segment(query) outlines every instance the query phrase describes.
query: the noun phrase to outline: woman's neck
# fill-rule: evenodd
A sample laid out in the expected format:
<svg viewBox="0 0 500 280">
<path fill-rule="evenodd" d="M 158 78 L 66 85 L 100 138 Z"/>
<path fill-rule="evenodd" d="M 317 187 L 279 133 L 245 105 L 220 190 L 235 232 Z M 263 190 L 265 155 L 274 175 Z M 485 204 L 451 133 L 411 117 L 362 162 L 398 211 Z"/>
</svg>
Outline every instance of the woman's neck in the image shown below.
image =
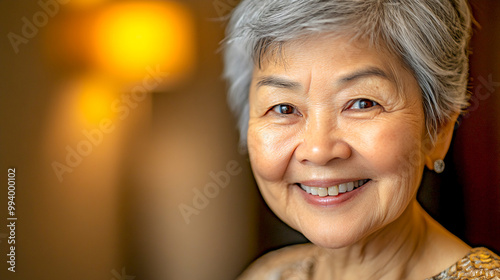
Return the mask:
<svg viewBox="0 0 500 280">
<path fill-rule="evenodd" d="M 398 219 L 382 229 L 348 247 L 339 249 L 320 249 L 317 258 L 317 267 L 314 279 L 424 279 L 432 276 L 447 268 L 468 252 L 470 248 L 444 229 L 431 218 L 427 214 L 415 200 Z M 442 248 L 446 248 L 447 253 L 443 254 Z"/>
</svg>

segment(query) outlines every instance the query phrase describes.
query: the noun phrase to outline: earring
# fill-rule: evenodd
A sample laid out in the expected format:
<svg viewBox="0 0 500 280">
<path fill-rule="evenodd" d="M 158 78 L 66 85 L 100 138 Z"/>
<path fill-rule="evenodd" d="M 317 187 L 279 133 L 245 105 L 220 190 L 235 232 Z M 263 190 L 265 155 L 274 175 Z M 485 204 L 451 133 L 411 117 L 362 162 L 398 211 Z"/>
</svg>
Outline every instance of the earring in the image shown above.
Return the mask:
<svg viewBox="0 0 500 280">
<path fill-rule="evenodd" d="M 445 168 L 445 164 L 443 160 L 439 159 L 435 161 L 434 162 L 434 171 L 439 174 L 443 172 Z"/>
</svg>

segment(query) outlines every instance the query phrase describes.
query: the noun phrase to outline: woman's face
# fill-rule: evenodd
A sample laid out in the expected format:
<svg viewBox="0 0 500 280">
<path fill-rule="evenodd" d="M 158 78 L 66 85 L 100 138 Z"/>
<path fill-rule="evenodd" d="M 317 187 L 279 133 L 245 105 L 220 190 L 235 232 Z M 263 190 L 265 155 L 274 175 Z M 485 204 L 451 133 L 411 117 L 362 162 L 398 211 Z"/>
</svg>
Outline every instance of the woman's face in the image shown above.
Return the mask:
<svg viewBox="0 0 500 280">
<path fill-rule="evenodd" d="M 338 248 L 352 244 L 396 220 L 414 199 L 423 172 L 424 158 L 422 143 L 427 140 L 422 99 L 416 80 L 401 64 L 397 58 L 369 47 L 367 42 L 351 41 L 342 37 L 315 37 L 285 45 L 282 55 L 283 60 L 265 59 L 261 68 L 255 67 L 250 90 L 250 115 L 248 133 L 248 145 L 253 171 L 263 197 L 271 208 L 283 221 L 302 233 L 314 243 L 323 247 Z"/>
</svg>

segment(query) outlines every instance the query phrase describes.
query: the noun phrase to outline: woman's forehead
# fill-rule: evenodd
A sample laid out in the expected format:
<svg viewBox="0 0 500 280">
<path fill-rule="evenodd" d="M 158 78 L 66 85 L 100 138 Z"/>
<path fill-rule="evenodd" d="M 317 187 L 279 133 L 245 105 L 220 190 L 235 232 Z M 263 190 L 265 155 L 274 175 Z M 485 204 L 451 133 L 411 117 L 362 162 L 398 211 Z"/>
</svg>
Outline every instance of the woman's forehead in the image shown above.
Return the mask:
<svg viewBox="0 0 500 280">
<path fill-rule="evenodd" d="M 413 76 L 403 64 L 401 59 L 384 48 L 378 48 L 365 39 L 353 39 L 347 36 L 311 36 L 285 43 L 279 48 L 279 52 L 271 50 L 260 66 L 256 65 L 254 69 L 253 83 L 263 84 L 273 84 L 278 86 L 296 83 L 300 84 L 302 79 L 315 74 L 324 76 L 331 81 L 342 83 L 360 78 L 369 77 L 382 78 L 392 82 L 401 90 L 407 79 L 414 80 Z"/>
</svg>

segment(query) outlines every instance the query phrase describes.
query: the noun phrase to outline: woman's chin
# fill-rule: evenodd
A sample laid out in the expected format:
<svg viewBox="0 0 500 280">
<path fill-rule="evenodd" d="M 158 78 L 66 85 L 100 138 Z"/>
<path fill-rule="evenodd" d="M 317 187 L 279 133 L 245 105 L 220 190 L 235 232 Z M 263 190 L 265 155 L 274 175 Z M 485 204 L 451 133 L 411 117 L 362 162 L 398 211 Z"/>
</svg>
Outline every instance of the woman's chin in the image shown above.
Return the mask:
<svg viewBox="0 0 500 280">
<path fill-rule="evenodd" d="M 362 237 L 358 234 L 353 234 L 353 230 L 342 230 L 338 229 L 336 230 L 331 227 L 323 226 L 317 227 L 311 227 L 307 229 L 298 229 L 309 241 L 318 246 L 323 248 L 332 249 L 336 249 L 348 247 L 358 242 Z"/>
<path fill-rule="evenodd" d="M 348 247 L 354 244 L 358 240 L 355 240 L 351 238 L 343 236 L 320 236 L 316 235 L 312 236 L 307 236 L 306 234 L 306 238 L 312 243 L 320 247 L 328 249 L 338 249 Z"/>
</svg>

